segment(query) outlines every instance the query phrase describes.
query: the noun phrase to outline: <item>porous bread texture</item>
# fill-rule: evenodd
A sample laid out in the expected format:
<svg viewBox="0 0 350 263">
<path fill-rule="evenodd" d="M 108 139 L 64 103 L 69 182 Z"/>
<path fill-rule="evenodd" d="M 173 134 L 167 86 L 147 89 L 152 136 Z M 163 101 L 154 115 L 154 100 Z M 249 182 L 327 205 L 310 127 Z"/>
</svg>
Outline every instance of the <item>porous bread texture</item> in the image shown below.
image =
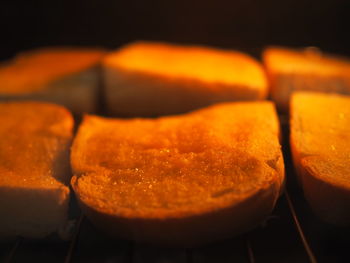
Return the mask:
<svg viewBox="0 0 350 263">
<path fill-rule="evenodd" d="M 271 212 L 282 189 L 284 178 L 284 165 L 278 138 L 279 128 L 274 106 L 270 102 L 222 104 L 184 115 L 154 119 L 110 119 L 93 116 L 85 116 L 72 146 L 71 162 L 74 175 L 71 182 L 73 188 L 84 212 L 92 222 L 107 233 L 120 237 L 137 241 L 171 245 L 194 246 L 233 236 L 255 227 Z"/>
<path fill-rule="evenodd" d="M 296 49 L 291 49 L 279 47 L 268 47 L 263 53 L 263 59 L 264 63 L 270 83 L 271 93 L 272 98 L 276 103 L 278 108 L 283 111 L 288 111 L 290 98 L 293 91 L 312 91 L 329 93 L 350 94 L 350 60 L 332 55 L 324 54 L 319 50 L 314 48 Z"/>
<path fill-rule="evenodd" d="M 293 95 L 291 105 L 291 135 L 290 140 L 294 161 L 305 196 L 314 212 L 321 218 L 329 223 L 341 225 L 350 225 L 350 116 L 350 96 L 325 94 L 308 92 L 298 92 Z"/>
<path fill-rule="evenodd" d="M 97 100 L 98 90 L 101 83 L 101 70 L 99 64 L 105 52 L 99 49 L 89 48 L 57 47 L 51 48 L 43 48 L 21 53 L 8 62 L 3 62 L 0 66 L 0 100 L 4 101 L 23 100 L 36 100 L 53 102 L 65 106 L 77 114 L 86 113 L 94 113 L 97 109 Z"/>
<path fill-rule="evenodd" d="M 69 150 L 72 138 L 73 120 L 71 114 L 63 107 L 51 104 L 32 102 L 13 102 L 11 103 L 0 103 L 0 155 L 0 240 L 12 239 L 18 236 L 28 238 L 43 238 L 55 232 L 63 235 L 66 226 L 69 197 L 69 189 L 68 185 L 71 175 L 69 163 Z"/>
<path fill-rule="evenodd" d="M 261 65 L 251 57 L 240 52 L 196 46 L 183 46 L 165 43 L 149 42 L 135 42 L 107 55 L 103 60 L 103 70 L 107 108 L 110 114 L 134 117 L 139 116 L 147 117 L 182 113 L 219 102 L 245 100 L 258 100 L 266 98 L 268 89 L 266 77 Z"/>
</svg>

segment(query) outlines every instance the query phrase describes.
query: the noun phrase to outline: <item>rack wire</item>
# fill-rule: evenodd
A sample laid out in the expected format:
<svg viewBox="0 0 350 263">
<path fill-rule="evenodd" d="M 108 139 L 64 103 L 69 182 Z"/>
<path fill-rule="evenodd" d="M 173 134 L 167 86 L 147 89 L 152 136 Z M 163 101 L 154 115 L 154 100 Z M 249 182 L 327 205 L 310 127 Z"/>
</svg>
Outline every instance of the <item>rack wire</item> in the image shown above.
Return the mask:
<svg viewBox="0 0 350 263">
<path fill-rule="evenodd" d="M 90 224 L 82 214 L 78 221 L 76 230 L 65 252 L 64 260 L 60 261 L 65 263 L 84 262 L 88 258 L 83 257 L 79 260 L 79 255 L 75 256 L 76 249 L 80 244 L 81 239 L 79 238 L 81 231 L 90 231 L 81 229 L 84 224 Z M 313 251 L 304 234 L 297 215 L 294 208 L 294 205 L 287 191 L 286 191 L 283 197 L 287 200 L 289 211 L 295 225 L 295 230 L 298 234 L 298 237 L 304 248 L 304 252 L 307 256 L 310 263 L 316 263 L 317 261 Z M 164 261 L 157 261 L 157 257 L 156 253 L 160 253 L 161 248 L 151 248 L 156 251 L 152 256 L 155 261 L 154 262 L 184 262 L 188 263 L 203 262 L 211 262 L 209 261 L 205 261 L 205 253 L 198 258 L 195 256 L 204 252 L 200 249 L 190 249 L 183 251 L 184 257 L 179 256 L 182 251 L 176 251 L 177 255 L 172 254 L 167 251 L 165 253 L 169 253 L 168 258 Z M 254 247 L 250 239 L 254 234 L 254 232 L 249 235 L 240 237 L 237 241 L 244 244 L 245 250 L 240 254 L 245 254 L 245 256 L 240 258 L 244 258 L 247 260 L 239 262 L 247 262 L 251 263 L 260 262 L 265 262 L 265 259 L 261 260 L 259 258 L 254 252 Z M 8 253 L 5 262 L 9 263 L 12 262 L 19 262 L 16 259 L 16 253 L 20 253 L 19 248 L 25 245 L 20 238 L 18 238 Z M 123 261 L 117 261 L 119 262 L 144 262 L 139 257 L 134 255 L 139 252 L 135 250 L 135 244 L 129 243 L 127 246 L 131 253 L 127 253 Z M 220 253 L 221 261 L 219 262 L 224 262 L 224 258 L 225 256 L 223 252 L 229 254 L 231 253 L 229 248 L 231 243 L 235 245 L 233 241 L 227 240 L 225 245 L 228 249 L 216 252 Z M 106 245 L 103 243 L 98 243 L 95 245 Z M 227 259 L 233 256 L 231 255 L 227 255 Z M 304 259 L 297 262 L 306 262 Z M 273 253 L 273 247 L 271 247 L 271 253 Z M 106 262 L 118 262 L 112 260 Z M 203 250 L 212 249 L 207 247 Z M 153 261 L 146 260 L 145 262 L 151 262 Z M 282 238 L 280 242 L 284 242 Z M 285 258 L 289 258 L 287 254 Z M 164 252 L 162 256 L 164 259 Z M 223 244 L 219 244 L 220 247 Z M 138 246 L 137 249 L 141 249 Z M 268 243 L 269 238 L 267 238 Z"/>
</svg>

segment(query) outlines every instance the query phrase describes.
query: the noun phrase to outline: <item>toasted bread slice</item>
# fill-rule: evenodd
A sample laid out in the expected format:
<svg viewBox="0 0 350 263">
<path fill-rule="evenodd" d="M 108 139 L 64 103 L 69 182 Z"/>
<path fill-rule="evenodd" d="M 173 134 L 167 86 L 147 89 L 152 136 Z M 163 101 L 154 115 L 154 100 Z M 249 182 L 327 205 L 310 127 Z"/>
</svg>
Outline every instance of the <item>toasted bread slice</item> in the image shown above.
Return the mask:
<svg viewBox="0 0 350 263">
<path fill-rule="evenodd" d="M 30 102 L 19 102 L 15 103 L 0 103 L 0 209 L 1 213 L 0 222 L 0 239 L 9 239 L 19 236 L 30 238 L 42 238 L 54 232 L 62 233 L 66 224 L 69 196 L 69 189 L 67 185 L 70 179 L 69 150 L 72 137 L 73 120 L 71 114 L 63 107 L 49 104 Z"/>
<path fill-rule="evenodd" d="M 92 113 L 96 111 L 98 86 L 101 78 L 99 63 L 104 53 L 102 50 L 96 49 L 78 48 L 58 47 L 56 48 L 44 48 L 26 52 L 18 55 L 12 61 L 5 62 L 0 65 L 0 100 L 37 100 L 48 101 L 64 105 L 76 113 L 80 113 L 87 112 Z"/>
<path fill-rule="evenodd" d="M 222 101 L 257 100 L 267 98 L 267 81 L 261 66 L 257 61 L 247 55 L 233 51 L 226 51 L 210 48 L 195 46 L 182 46 L 162 43 L 142 42 L 137 42 L 128 45 L 115 52 L 110 53 L 103 61 L 104 76 L 106 93 L 107 105 L 110 114 L 128 116 L 155 116 L 182 113 Z"/>
<path fill-rule="evenodd" d="M 269 102 L 253 103 L 222 104 L 184 115 L 154 119 L 109 119 L 93 116 L 86 116 L 73 143 L 71 161 L 74 174 L 71 183 L 84 212 L 89 219 L 106 232 L 121 237 L 138 241 L 171 245 L 194 246 L 239 234 L 256 226 L 271 212 L 281 191 L 284 179 L 284 166 L 278 138 L 279 132 L 278 122 L 273 105 Z"/>
<path fill-rule="evenodd" d="M 283 111 L 288 111 L 290 96 L 293 91 L 316 91 L 330 93 L 350 94 L 350 60 L 322 53 L 318 50 L 314 48 L 309 48 L 297 50 L 276 47 L 266 48 L 263 54 L 263 58 L 271 86 L 271 94 L 279 109 Z"/>
<path fill-rule="evenodd" d="M 298 92 L 292 96 L 291 111 L 291 144 L 294 160 L 305 195 L 315 213 L 328 222 L 341 225 L 350 225 L 350 111 L 350 97 L 338 95 L 334 95 L 308 92 Z"/>
</svg>

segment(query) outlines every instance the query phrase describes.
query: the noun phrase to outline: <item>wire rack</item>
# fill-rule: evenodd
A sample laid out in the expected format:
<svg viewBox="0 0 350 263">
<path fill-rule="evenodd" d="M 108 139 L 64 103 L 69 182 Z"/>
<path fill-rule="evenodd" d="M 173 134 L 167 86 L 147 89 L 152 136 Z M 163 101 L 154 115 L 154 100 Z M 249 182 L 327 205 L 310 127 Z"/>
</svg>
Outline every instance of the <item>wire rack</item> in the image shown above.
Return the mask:
<svg viewBox="0 0 350 263">
<path fill-rule="evenodd" d="M 69 241 L 63 242 L 43 240 L 37 241 L 23 239 L 19 238 L 12 243 L 0 244 L 0 262 L 49 262 L 72 263 L 76 262 L 135 263 L 145 262 L 170 263 L 245 262 L 249 263 L 262 262 L 296 262 L 300 263 L 307 262 L 313 263 L 318 262 L 350 262 L 349 252 L 350 248 L 350 229 L 331 226 L 321 222 L 313 215 L 304 198 L 296 181 L 291 160 L 288 142 L 288 126 L 285 122 L 285 118 L 281 118 L 284 142 L 284 152 L 287 177 L 287 187 L 269 218 L 253 231 L 235 238 L 206 246 L 192 249 L 170 248 L 163 248 L 121 240 L 112 239 L 95 229 L 83 215 L 79 215 L 78 209 L 75 202 L 72 202 L 73 216 L 78 217 L 74 237 Z"/>
</svg>

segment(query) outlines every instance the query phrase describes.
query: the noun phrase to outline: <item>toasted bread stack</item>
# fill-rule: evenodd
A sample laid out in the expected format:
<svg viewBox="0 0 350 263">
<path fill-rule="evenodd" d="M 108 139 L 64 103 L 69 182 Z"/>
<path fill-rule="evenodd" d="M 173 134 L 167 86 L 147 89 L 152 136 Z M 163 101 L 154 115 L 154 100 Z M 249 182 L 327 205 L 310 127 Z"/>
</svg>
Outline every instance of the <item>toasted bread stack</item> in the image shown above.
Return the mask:
<svg viewBox="0 0 350 263">
<path fill-rule="evenodd" d="M 162 43 L 148 42 L 137 42 L 128 45 L 106 56 L 103 63 L 106 99 L 107 107 L 110 115 L 131 116 L 155 116 L 182 113 L 219 102 L 245 100 L 258 100 L 266 98 L 268 89 L 265 74 L 260 64 L 248 55 L 233 51 L 226 51 L 196 46 L 182 46 Z"/>
<path fill-rule="evenodd" d="M 107 233 L 121 237 L 138 241 L 172 245 L 193 246 L 229 237 L 248 230 L 260 223 L 272 210 L 281 191 L 284 179 L 284 164 L 279 142 L 279 126 L 273 105 L 269 102 L 252 102 L 250 103 L 222 104 L 184 115 L 154 119 L 110 119 L 94 116 L 86 116 L 73 143 L 71 162 L 74 174 L 71 183 L 83 210 L 89 219 Z"/>
<path fill-rule="evenodd" d="M 314 48 L 308 48 L 301 50 L 295 50 L 286 48 L 272 47 L 265 50 L 263 54 L 263 58 L 264 62 L 270 82 L 272 99 L 275 101 L 279 109 L 283 111 L 288 111 L 290 97 L 293 91 L 315 91 L 329 93 L 350 94 L 350 61 L 346 59 L 322 53 L 318 50 Z"/>
<path fill-rule="evenodd" d="M 69 189 L 68 184 L 70 179 L 69 150 L 72 138 L 73 120 L 71 114 L 62 107 L 54 105 L 34 102 L 19 102 L 15 103 L 0 103 L 0 209 L 1 213 L 0 222 L 0 239 L 10 239 L 18 236 L 30 238 L 42 238 L 56 232 L 63 234 L 67 218 L 69 195 Z"/>
<path fill-rule="evenodd" d="M 328 222 L 340 225 L 350 225 L 350 117 L 350 97 L 346 96 L 304 92 L 298 92 L 293 95 L 291 106 L 291 136 L 290 141 L 292 149 L 294 161 L 305 195 L 315 213 Z"/>
<path fill-rule="evenodd" d="M 20 54 L 10 61 L 0 64 L 0 100 L 36 100 L 54 102 L 66 106 L 75 113 L 80 114 L 86 112 L 92 113 L 96 111 L 97 105 L 97 95 L 100 82 L 99 62 L 104 54 L 104 51 L 98 49 L 78 48 L 59 47 L 55 48 L 44 48 L 26 52 Z"/>
</svg>

